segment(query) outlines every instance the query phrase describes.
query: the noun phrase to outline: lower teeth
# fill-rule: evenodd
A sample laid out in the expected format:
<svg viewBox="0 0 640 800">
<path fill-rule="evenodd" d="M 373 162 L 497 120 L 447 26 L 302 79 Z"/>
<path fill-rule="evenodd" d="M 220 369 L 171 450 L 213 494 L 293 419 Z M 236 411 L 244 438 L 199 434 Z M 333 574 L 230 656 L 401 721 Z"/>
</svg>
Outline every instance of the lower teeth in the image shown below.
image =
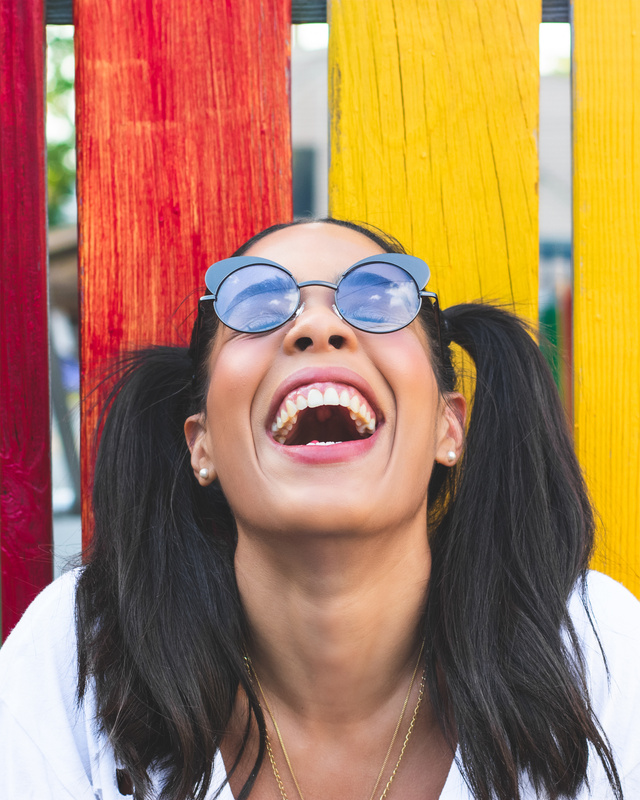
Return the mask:
<svg viewBox="0 0 640 800">
<path fill-rule="evenodd" d="M 327 442 L 314 441 L 316 440 L 308 442 L 306 446 L 317 445 L 323 446 L 337 444 L 341 442 L 325 441 Z"/>
</svg>

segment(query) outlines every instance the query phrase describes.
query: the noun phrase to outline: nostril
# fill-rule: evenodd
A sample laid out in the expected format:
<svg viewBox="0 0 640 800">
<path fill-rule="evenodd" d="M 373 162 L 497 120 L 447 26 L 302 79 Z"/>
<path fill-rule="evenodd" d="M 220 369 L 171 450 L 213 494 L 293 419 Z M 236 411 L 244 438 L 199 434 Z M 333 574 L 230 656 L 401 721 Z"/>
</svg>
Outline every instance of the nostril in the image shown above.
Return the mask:
<svg viewBox="0 0 640 800">
<path fill-rule="evenodd" d="M 344 345 L 345 341 L 344 337 L 340 335 L 332 335 L 329 339 L 329 344 L 336 349 L 340 349 Z"/>
<path fill-rule="evenodd" d="M 300 351 L 304 351 L 314 343 L 310 337 L 299 337 L 296 341 L 295 345 Z"/>
</svg>

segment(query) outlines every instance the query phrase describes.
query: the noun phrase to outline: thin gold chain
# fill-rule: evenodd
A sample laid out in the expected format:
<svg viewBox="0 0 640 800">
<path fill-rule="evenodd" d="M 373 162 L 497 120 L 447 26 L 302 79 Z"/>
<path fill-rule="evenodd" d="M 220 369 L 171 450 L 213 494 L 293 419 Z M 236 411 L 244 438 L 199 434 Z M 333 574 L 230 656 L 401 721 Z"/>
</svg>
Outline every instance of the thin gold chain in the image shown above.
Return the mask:
<svg viewBox="0 0 640 800">
<path fill-rule="evenodd" d="M 378 787 L 382 778 L 404 717 L 415 679 L 422 657 L 424 646 L 424 641 L 421 646 L 416 664 L 414 668 L 408 690 L 404 701 L 403 706 L 384 760 L 371 793 L 369 800 L 373 800 Z M 411 731 L 422 699 L 424 680 L 424 670 L 421 680 L 421 688 L 410 726 Z M 393 771 L 392 776 L 394 776 L 398 768 L 406 747 L 405 743 Z M 388 784 L 385 791 L 379 800 L 382 800 L 388 790 Z"/>
<path fill-rule="evenodd" d="M 304 800 L 301 790 L 296 777 L 278 725 L 266 698 L 265 694 L 256 672 L 251 662 L 247 657 L 251 671 L 256 681 L 275 730 L 288 767 L 292 778 L 296 787 L 300 800 Z M 286 793 L 284 790 L 282 783 L 276 764 L 267 731 L 266 740 L 266 744 L 273 772 L 281 792 L 282 800 L 288 800 Z"/>
<path fill-rule="evenodd" d="M 250 676 L 255 679 L 275 731 L 289 770 L 300 800 L 305 800 L 294 771 L 279 728 L 254 667 L 248 655 L 245 655 L 245 662 Z M 423 669 L 421 678 L 417 702 L 399 755 L 393 770 L 378 800 L 385 800 L 395 777 L 405 752 L 409 740 L 413 731 L 421 703 L 424 695 L 425 683 L 425 673 Z M 383 775 L 398 734 L 415 680 L 418 668 L 420 664 L 424 647 L 424 642 L 421 647 L 399 718 L 381 768 L 370 796 L 369 800 L 373 800 Z M 268 732 L 266 732 L 266 747 L 273 774 L 279 789 L 282 800 L 289 800 L 284 787 L 276 762 Z"/>
<path fill-rule="evenodd" d="M 273 773 L 280 791 L 282 800 L 288 800 L 288 798 L 282 781 L 276 764 L 269 737 L 268 732 L 266 732 L 266 746 Z"/>
<path fill-rule="evenodd" d="M 423 669 L 421 678 L 418 698 L 410 724 L 399 755 L 394 768 L 379 800 L 385 800 L 399 767 L 416 722 L 417 715 L 424 695 L 425 683 L 425 673 Z"/>
</svg>

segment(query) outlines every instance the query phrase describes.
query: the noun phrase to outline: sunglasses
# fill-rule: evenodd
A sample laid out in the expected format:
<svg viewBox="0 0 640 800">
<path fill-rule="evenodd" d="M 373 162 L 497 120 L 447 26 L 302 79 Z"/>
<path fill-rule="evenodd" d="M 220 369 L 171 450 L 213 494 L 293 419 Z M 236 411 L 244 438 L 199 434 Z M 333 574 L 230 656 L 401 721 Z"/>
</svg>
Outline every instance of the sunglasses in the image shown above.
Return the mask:
<svg viewBox="0 0 640 800">
<path fill-rule="evenodd" d="M 439 334 L 438 304 L 437 294 L 423 290 L 430 277 L 429 266 L 419 258 L 405 254 L 390 253 L 373 256 L 361 260 L 351 266 L 333 283 L 318 280 L 298 282 L 288 270 L 275 262 L 255 256 L 236 256 L 215 263 L 206 271 L 205 282 L 210 294 L 201 298 L 201 302 L 212 301 L 217 316 L 227 327 L 242 333 L 263 333 L 277 329 L 298 315 L 303 310 L 300 289 L 309 286 L 322 286 L 335 290 L 334 310 L 338 316 L 357 329 L 371 333 L 387 333 L 399 330 L 410 324 L 421 310 L 422 298 L 429 298 L 434 309 Z"/>
</svg>

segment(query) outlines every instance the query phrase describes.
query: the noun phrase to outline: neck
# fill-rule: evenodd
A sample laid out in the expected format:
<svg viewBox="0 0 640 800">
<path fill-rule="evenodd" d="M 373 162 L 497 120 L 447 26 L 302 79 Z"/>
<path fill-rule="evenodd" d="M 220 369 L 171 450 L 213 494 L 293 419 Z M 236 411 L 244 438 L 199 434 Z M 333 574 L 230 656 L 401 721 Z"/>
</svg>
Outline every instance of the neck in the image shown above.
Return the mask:
<svg viewBox="0 0 640 800">
<path fill-rule="evenodd" d="M 431 560 L 424 526 L 416 524 L 397 534 L 367 538 L 331 535 L 276 539 L 239 530 L 235 574 L 252 635 L 250 657 L 267 695 L 275 699 L 283 713 L 304 719 L 304 725 L 333 727 L 375 717 L 389 702 L 397 707 L 397 698 L 406 692 L 420 648 L 419 621 L 424 604 Z"/>
</svg>

